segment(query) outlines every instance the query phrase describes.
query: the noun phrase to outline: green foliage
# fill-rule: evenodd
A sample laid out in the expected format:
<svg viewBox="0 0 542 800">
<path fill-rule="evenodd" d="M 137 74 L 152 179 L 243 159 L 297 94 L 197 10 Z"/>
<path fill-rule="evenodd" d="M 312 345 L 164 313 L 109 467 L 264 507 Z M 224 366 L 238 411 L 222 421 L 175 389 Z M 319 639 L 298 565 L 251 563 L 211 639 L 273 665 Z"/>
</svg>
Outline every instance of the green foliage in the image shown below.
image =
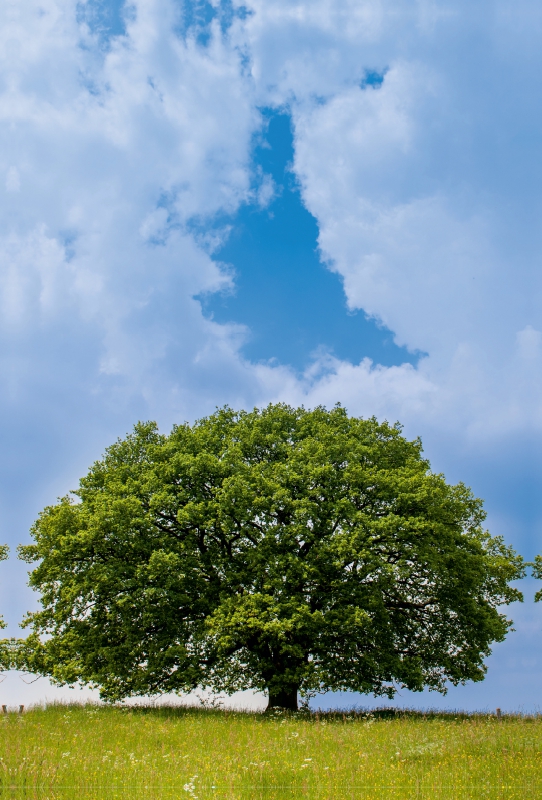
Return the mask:
<svg viewBox="0 0 542 800">
<path fill-rule="evenodd" d="M 200 686 L 230 693 L 240 689 L 268 690 L 271 704 L 296 708 L 297 695 L 328 690 L 348 690 L 392 696 L 398 688 L 446 690 L 446 684 L 483 679 L 491 643 L 503 639 L 511 624 L 496 608 L 522 597 L 508 582 L 523 576 L 523 560 L 500 540 L 483 531 L 483 504 L 462 484 L 449 486 L 442 475 L 432 473 L 418 441 L 405 440 L 398 425 L 349 417 L 343 408 L 307 410 L 272 404 L 265 409 L 237 413 L 226 407 L 192 425 L 176 426 L 169 436 L 160 435 L 154 423 L 138 424 L 131 435 L 107 449 L 104 459 L 95 463 L 75 494 L 44 510 L 32 529 L 33 544 L 19 549 L 22 559 L 39 563 L 30 574 L 30 585 L 41 592 L 42 608 L 25 619 L 32 633 L 18 656 L 26 668 L 62 684 L 80 681 L 99 687 L 103 698 L 114 700 L 133 695 L 188 691 Z"/>
<path fill-rule="evenodd" d="M 542 555 L 537 555 L 534 562 L 531 564 L 533 577 L 538 579 L 542 579 Z M 539 602 L 542 598 L 542 590 L 538 590 L 535 595 L 535 602 Z"/>
<path fill-rule="evenodd" d="M 8 798 L 22 797 L 37 800 L 177 800 L 181 797 L 218 800 L 361 800 L 523 800 L 539 798 L 542 793 L 542 719 L 483 715 L 397 713 L 393 716 L 373 713 L 268 715 L 178 708 L 134 708 L 56 706 L 0 716 L 0 791 Z"/>
<path fill-rule="evenodd" d="M 0 561 L 7 560 L 9 556 L 9 549 L 8 545 L 0 545 Z M 0 641 L 0 669 L 4 668 L 5 659 L 4 654 L 4 642 Z M 5 628 L 6 624 L 2 617 L 0 617 L 0 629 Z"/>
<path fill-rule="evenodd" d="M 5 639 L 0 639 L 0 671 L 8 670 L 14 667 L 13 656 L 13 649 L 11 640 Z M 6 545 L 0 545 L 0 561 L 9 559 L 9 547 Z M 0 629 L 7 627 L 6 623 L 2 617 L 0 617 Z"/>
</svg>

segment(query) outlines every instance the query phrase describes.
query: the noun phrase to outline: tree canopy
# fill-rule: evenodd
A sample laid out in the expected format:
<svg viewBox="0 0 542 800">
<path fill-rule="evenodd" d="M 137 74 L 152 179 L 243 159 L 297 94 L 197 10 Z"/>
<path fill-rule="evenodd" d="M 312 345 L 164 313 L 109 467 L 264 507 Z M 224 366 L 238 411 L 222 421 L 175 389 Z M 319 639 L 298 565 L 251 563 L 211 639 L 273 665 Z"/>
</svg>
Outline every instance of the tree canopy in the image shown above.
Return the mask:
<svg viewBox="0 0 542 800">
<path fill-rule="evenodd" d="M 31 631 L 20 654 L 21 665 L 60 684 L 80 682 L 97 686 L 105 699 L 207 688 L 227 694 L 244 688 L 267 691 L 270 705 L 296 709 L 298 694 L 341 689 L 391 697 L 399 687 L 445 691 L 447 684 L 482 680 L 491 644 L 503 640 L 511 623 L 497 608 L 522 596 L 509 582 L 523 576 L 523 561 L 504 541 L 483 530 L 483 505 L 464 484 L 450 485 L 423 459 L 421 441 L 407 441 L 398 425 L 347 416 L 343 407 L 307 409 L 278 404 L 247 412 L 224 408 L 196 423 L 175 426 L 169 435 L 160 434 L 155 423 L 139 423 L 130 435 L 112 445 L 90 469 L 76 492 L 42 511 L 32 530 L 33 544 L 19 548 L 22 559 L 39 564 L 30 572 L 30 585 L 41 593 L 41 608 L 24 620 Z"/>
</svg>

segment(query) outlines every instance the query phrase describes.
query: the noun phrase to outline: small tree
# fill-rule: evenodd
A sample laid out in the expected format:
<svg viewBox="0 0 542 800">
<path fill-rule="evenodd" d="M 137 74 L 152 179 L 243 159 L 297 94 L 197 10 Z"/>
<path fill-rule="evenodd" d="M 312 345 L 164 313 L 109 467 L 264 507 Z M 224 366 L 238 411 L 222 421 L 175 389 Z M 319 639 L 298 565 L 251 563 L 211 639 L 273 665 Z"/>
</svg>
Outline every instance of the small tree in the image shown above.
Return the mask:
<svg viewBox="0 0 542 800">
<path fill-rule="evenodd" d="M 32 631 L 19 655 L 21 665 L 60 684 L 81 682 L 99 687 L 103 697 L 112 700 L 132 695 L 190 691 L 199 686 L 229 693 L 242 689 L 267 690 L 270 707 L 297 708 L 298 692 L 348 690 L 392 697 L 398 686 L 445 691 L 447 682 L 482 681 L 491 643 L 503 640 L 511 624 L 496 608 L 522 597 L 508 582 L 523 575 L 522 559 L 499 539 L 482 530 L 483 506 L 462 483 L 452 487 L 430 469 L 418 440 L 406 441 L 397 425 L 349 417 L 343 408 L 306 410 L 280 404 L 247 413 L 224 408 L 192 425 L 176 426 L 169 436 L 160 435 L 155 424 L 138 424 L 131 435 L 107 449 L 104 459 L 94 464 L 76 492 L 43 511 L 32 529 L 33 544 L 19 548 L 22 559 L 41 562 L 30 574 L 30 585 L 41 592 L 41 609 L 25 618 Z"/>
<path fill-rule="evenodd" d="M 542 555 L 540 554 L 535 557 L 535 561 L 530 564 L 532 568 L 532 574 L 534 578 L 538 579 L 542 579 Z M 536 592 L 534 598 L 535 602 L 540 602 L 542 599 L 542 589 Z"/>
<path fill-rule="evenodd" d="M 0 671 L 8 670 L 13 667 L 13 648 L 9 639 L 0 639 Z M 7 560 L 9 555 L 9 547 L 6 545 L 0 545 L 0 561 Z M 3 618 L 0 616 L 0 629 L 6 628 L 7 626 Z"/>
</svg>

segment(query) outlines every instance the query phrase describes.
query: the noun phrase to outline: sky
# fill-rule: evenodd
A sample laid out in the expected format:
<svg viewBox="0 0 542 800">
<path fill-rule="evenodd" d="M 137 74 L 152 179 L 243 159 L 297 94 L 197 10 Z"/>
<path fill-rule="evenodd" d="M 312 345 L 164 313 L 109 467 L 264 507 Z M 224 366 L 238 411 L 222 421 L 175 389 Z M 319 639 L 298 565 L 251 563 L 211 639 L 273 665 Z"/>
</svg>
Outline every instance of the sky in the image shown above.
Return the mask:
<svg viewBox="0 0 542 800">
<path fill-rule="evenodd" d="M 501 535 L 529 560 L 542 550 L 542 103 L 542 8 L 532 0 L 275 0 L 4 0 L 0 7 L 0 423 L 0 539 L 14 546 L 29 539 L 29 528 L 41 509 L 72 489 L 105 448 L 141 419 L 155 419 L 165 432 L 176 422 L 192 421 L 225 404 L 242 409 L 279 401 L 306 406 L 343 404 L 351 414 L 402 422 L 407 437 L 421 436 L 431 466 L 452 482 L 463 480 L 485 501 L 490 532 Z M 451 690 L 448 696 L 402 693 L 395 704 L 463 708 L 539 709 L 542 705 L 542 607 L 533 603 L 536 582 L 525 580 L 525 602 L 510 609 L 516 630 L 492 652 L 485 682 Z M 0 609 L 15 636 L 24 613 L 38 602 L 26 585 L 26 566 L 13 557 L 0 566 Z M 0 694 L 15 706 L 55 695 L 44 679 L 29 687 L 13 674 L 0 685 Z M 370 697 L 323 697 L 320 703 L 370 705 Z"/>
</svg>

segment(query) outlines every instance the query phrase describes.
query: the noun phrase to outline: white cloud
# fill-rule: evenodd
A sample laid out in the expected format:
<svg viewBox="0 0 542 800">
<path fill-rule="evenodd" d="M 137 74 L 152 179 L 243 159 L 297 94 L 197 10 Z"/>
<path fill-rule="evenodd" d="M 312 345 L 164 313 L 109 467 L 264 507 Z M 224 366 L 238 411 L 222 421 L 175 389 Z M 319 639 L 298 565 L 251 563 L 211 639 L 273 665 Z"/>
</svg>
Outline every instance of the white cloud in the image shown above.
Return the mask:
<svg viewBox="0 0 542 800">
<path fill-rule="evenodd" d="M 224 334 L 204 320 L 192 295 L 230 281 L 184 230 L 188 219 L 234 208 L 249 191 L 249 142 L 258 115 L 251 102 L 251 88 L 241 71 L 239 54 L 217 35 L 206 50 L 191 41 L 183 44 L 172 30 L 178 10 L 172 2 L 140 2 L 127 36 L 117 39 L 106 54 L 96 48 L 89 30 L 76 24 L 76 0 L 51 0 L 41 3 L 4 3 L 0 37 L 10 46 L 2 49 L 5 80 L 0 94 L 2 149 L 8 194 L 0 198 L 0 299 L 3 326 L 25 326 L 25 341 L 8 341 L 6 346 L 33 359 L 53 328 L 62 328 L 73 337 L 81 319 L 80 358 L 87 363 L 90 383 L 100 384 L 104 375 L 124 376 L 129 392 L 152 397 L 147 385 L 158 369 L 172 393 L 186 367 L 184 361 L 191 363 L 210 337 L 220 342 Z M 89 329 L 95 345 L 89 347 Z"/>
<path fill-rule="evenodd" d="M 1 222 L 2 271 L 0 293 L 4 326 L 25 325 L 28 359 L 43 345 L 43 330 L 65 325 L 71 337 L 81 334 L 81 358 L 102 393 L 110 377 L 117 398 L 121 378 L 128 397 L 141 397 L 142 408 L 167 420 L 227 400 L 245 405 L 271 397 L 343 399 L 355 409 L 454 427 L 465 433 L 494 418 L 493 429 L 535 424 L 539 387 L 532 370 L 522 397 L 510 382 L 535 345 L 521 332 L 541 325 L 534 307 L 533 254 L 516 247 L 509 231 L 519 216 L 504 205 L 504 186 L 489 185 L 477 137 L 492 136 L 485 122 L 504 61 L 502 10 L 485 9 L 492 22 L 485 36 L 496 44 L 495 79 L 489 77 L 482 103 L 476 69 L 470 69 L 472 85 L 463 85 L 450 65 L 461 50 L 464 32 L 481 30 L 484 14 L 466 23 L 457 4 L 387 0 L 364 2 L 253 0 L 249 17 L 236 20 L 226 37 L 214 21 L 207 48 L 173 34 L 180 8 L 167 0 L 138 0 L 125 37 L 115 38 L 107 51 L 100 48 L 88 27 L 77 23 L 76 0 L 26 1 L 2 6 L 3 69 L 0 164 L 6 177 Z M 234 209 L 251 191 L 248 147 L 259 120 L 257 105 L 291 103 L 295 124 L 295 164 L 307 206 L 318 219 L 322 254 L 343 278 L 350 307 L 361 308 L 393 329 L 397 342 L 428 353 L 417 369 L 320 362 L 300 381 L 285 368 L 246 364 L 237 349 L 246 333 L 241 326 L 220 327 L 204 319 L 192 295 L 230 284 L 233 277 L 209 259 L 214 237 L 190 234 L 186 222 Z M 387 69 L 381 89 L 359 88 L 365 68 Z M 265 206 L 275 188 L 264 177 L 256 199 Z"/>
<path fill-rule="evenodd" d="M 22 348 L 30 360 L 55 328 L 80 338 L 80 356 L 97 391 L 130 397 L 137 407 L 168 422 L 181 413 L 190 416 L 224 401 L 245 405 L 277 397 L 313 402 L 343 400 L 353 410 L 412 420 L 413 425 L 457 427 L 461 432 L 515 428 L 537 420 L 538 378 L 520 366 L 535 347 L 525 326 L 541 324 L 524 302 L 532 276 L 532 258 L 503 241 L 507 211 L 479 168 L 462 162 L 478 134 L 471 93 L 459 85 L 449 65 L 450 25 L 459 37 L 468 27 L 455 4 L 383 0 L 371 2 L 253 2 L 247 19 L 237 19 L 226 37 L 214 21 L 207 48 L 173 34 L 180 8 L 167 0 L 138 0 L 126 33 L 101 50 L 88 27 L 77 23 L 75 0 L 30 1 L 3 5 L 4 76 L 0 132 L 6 188 L 0 225 L 2 258 L 0 293 L 4 327 L 26 326 L 27 338 L 7 347 Z M 189 234 L 186 222 L 233 209 L 250 194 L 249 145 L 259 120 L 257 105 L 291 103 L 295 124 L 295 164 L 307 206 L 318 219 L 322 254 L 343 278 L 348 301 L 392 328 L 398 343 L 428 353 L 418 367 L 385 368 L 319 360 L 302 380 L 283 367 L 247 364 L 237 350 L 246 333 L 241 326 L 218 326 L 204 319 L 192 295 L 231 284 L 232 276 L 209 259 L 214 236 Z M 359 88 L 365 68 L 387 69 L 381 89 Z M 264 177 L 256 198 L 265 206 L 275 187 Z M 502 8 L 489 33 L 497 44 L 502 39 Z M 521 397 L 509 378 L 518 373 L 525 388 Z M 470 28 L 478 31 L 481 17 L 475 16 Z"/>
<path fill-rule="evenodd" d="M 534 329 L 531 325 L 527 325 L 523 330 L 517 332 L 516 337 L 520 358 L 525 361 L 531 363 L 536 361 L 540 355 L 540 347 L 542 340 L 542 333 Z"/>
<path fill-rule="evenodd" d="M 20 179 L 18 171 L 15 167 L 10 167 L 7 172 L 5 186 L 7 192 L 18 192 L 20 189 Z"/>
<path fill-rule="evenodd" d="M 425 375 L 423 369 L 416 369 L 409 364 L 388 368 L 373 364 L 369 359 L 363 359 L 360 364 L 355 365 L 325 356 L 309 368 L 301 381 L 290 381 L 290 385 L 286 384 L 277 395 L 277 399 L 310 406 L 321 404 L 331 408 L 339 399 L 352 413 L 366 417 L 375 415 L 393 422 L 415 414 L 425 413 L 429 405 L 433 402 L 438 389 Z"/>
<path fill-rule="evenodd" d="M 337 85 L 335 94 L 323 102 L 311 100 L 312 87 L 293 105 L 296 128 L 296 169 L 302 183 L 304 200 L 319 222 L 321 251 L 332 269 L 341 274 L 350 306 L 363 309 L 394 331 L 397 343 L 428 353 L 418 372 L 434 386 L 434 392 L 402 403 L 402 418 L 416 423 L 421 431 L 454 427 L 460 439 L 481 438 L 489 441 L 517 430 L 540 430 L 542 381 L 535 370 L 525 377 L 521 361 L 534 347 L 533 333 L 522 333 L 515 344 L 518 329 L 540 320 L 540 308 L 534 300 L 539 284 L 532 252 L 513 245 L 519 227 L 529 243 L 537 234 L 510 201 L 510 185 L 501 185 L 505 172 L 496 161 L 497 184 L 489 184 L 484 157 L 495 160 L 493 128 L 486 123 L 487 108 L 477 109 L 482 117 L 477 122 L 468 86 L 461 92 L 446 64 L 446 38 L 436 24 L 422 26 L 421 45 L 415 58 L 388 59 L 390 68 L 380 90 L 360 90 L 359 85 Z M 424 37 L 433 32 L 442 41 L 444 57 L 424 58 Z M 351 395 L 338 369 L 336 379 L 326 378 L 326 385 L 340 397 Z M 487 153 L 478 138 L 488 137 Z M 496 72 L 505 68 L 497 58 Z M 473 149 L 478 150 L 477 161 L 472 161 Z"/>
<path fill-rule="evenodd" d="M 31 327 L 60 312 L 62 303 L 70 289 L 73 279 L 71 271 L 65 261 L 64 249 L 57 240 L 48 236 L 45 226 L 41 225 L 24 238 L 13 234 L 5 236 L 0 242 L 0 326 L 9 334 L 14 328 Z"/>
</svg>

